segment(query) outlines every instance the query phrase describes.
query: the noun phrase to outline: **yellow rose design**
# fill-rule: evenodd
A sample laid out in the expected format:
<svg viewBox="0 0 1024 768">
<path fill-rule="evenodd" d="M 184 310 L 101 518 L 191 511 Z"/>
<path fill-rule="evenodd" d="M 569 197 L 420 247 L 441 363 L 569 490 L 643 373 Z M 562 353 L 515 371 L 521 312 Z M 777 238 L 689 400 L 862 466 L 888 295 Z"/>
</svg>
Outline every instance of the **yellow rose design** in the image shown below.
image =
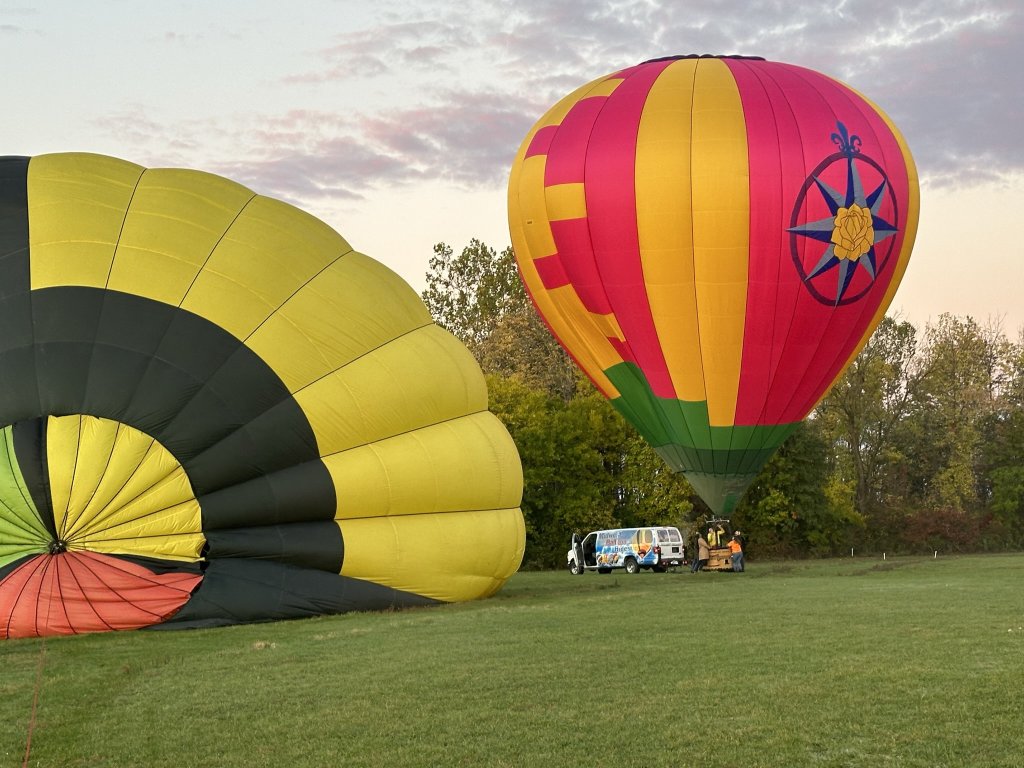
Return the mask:
<svg viewBox="0 0 1024 768">
<path fill-rule="evenodd" d="M 849 208 L 839 207 L 834 220 L 835 227 L 830 240 L 834 245 L 834 253 L 837 258 L 855 261 L 870 250 L 874 243 L 874 232 L 871 211 L 854 203 Z"/>
</svg>

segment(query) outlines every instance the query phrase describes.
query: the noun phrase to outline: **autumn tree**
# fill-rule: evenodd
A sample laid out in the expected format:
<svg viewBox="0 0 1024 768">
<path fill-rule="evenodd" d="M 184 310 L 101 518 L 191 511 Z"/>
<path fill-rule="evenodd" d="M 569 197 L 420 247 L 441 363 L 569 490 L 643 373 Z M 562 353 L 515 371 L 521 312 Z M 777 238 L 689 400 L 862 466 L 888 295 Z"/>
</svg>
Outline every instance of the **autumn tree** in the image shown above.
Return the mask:
<svg viewBox="0 0 1024 768">
<path fill-rule="evenodd" d="M 499 252 L 475 238 L 458 254 L 446 243 L 436 243 L 426 277 L 426 288 L 421 295 L 436 322 L 453 333 L 468 346 L 485 372 L 519 379 L 530 387 L 539 387 L 567 401 L 572 398 L 581 379 L 572 361 L 554 339 L 534 309 L 519 278 L 513 251 L 510 246 Z"/>
</svg>

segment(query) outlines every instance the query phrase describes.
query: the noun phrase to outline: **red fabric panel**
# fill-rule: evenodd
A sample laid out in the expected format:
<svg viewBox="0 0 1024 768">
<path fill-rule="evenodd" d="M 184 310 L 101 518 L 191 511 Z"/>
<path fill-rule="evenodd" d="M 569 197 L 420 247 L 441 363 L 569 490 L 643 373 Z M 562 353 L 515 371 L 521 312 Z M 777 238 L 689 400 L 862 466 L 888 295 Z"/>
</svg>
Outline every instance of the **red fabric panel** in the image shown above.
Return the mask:
<svg viewBox="0 0 1024 768">
<path fill-rule="evenodd" d="M 858 267 L 846 295 L 868 291 L 860 299 L 837 306 L 819 302 L 803 283 L 792 258 L 789 232 L 791 211 L 807 178 L 823 160 L 840 151 L 831 138 L 841 121 L 863 140 L 862 151 L 885 168 L 905 217 L 908 193 L 905 162 L 896 140 L 873 108 L 851 91 L 824 76 L 802 68 L 777 63 L 742 60 L 725 60 L 737 81 L 747 126 L 750 173 L 750 238 L 749 285 L 736 424 L 753 425 L 788 423 L 802 419 L 829 385 L 864 334 L 887 289 L 903 239 L 902 232 L 876 245 L 880 273 L 873 286 L 864 268 Z M 806 273 L 812 270 L 828 245 L 805 237 L 796 237 L 798 255 Z M 819 192 L 811 186 L 799 217 L 801 224 L 831 215 Z M 839 192 L 846 192 L 845 162 L 839 161 L 824 170 L 823 180 Z M 870 193 L 880 178 L 861 162 L 865 191 Z M 892 222 L 893 212 L 886 201 L 878 215 Z M 888 264 L 880 266 L 892 243 L 893 251 Z"/>
<path fill-rule="evenodd" d="M 560 255 L 556 254 L 535 260 L 534 265 L 543 284 L 546 290 L 550 290 L 567 285 L 570 281 L 568 276 L 565 271 Z"/>
<path fill-rule="evenodd" d="M 631 352 L 631 356 L 643 371 L 655 395 L 674 399 L 675 394 L 654 324 L 646 289 L 640 256 L 635 197 L 635 152 L 638 129 L 646 98 L 654 82 L 670 62 L 659 62 L 624 71 L 623 81 L 609 97 L 607 107 L 598 115 L 589 138 L 585 176 L 589 181 L 585 184 L 586 206 L 595 262 L 609 303 L 617 318 Z"/>
<path fill-rule="evenodd" d="M 25 562 L 0 582 L 0 637 L 8 638 L 72 634 L 100 631 L 135 629 L 161 622 L 181 608 L 202 579 L 200 575 L 185 573 L 154 574 L 140 565 L 114 557 L 88 552 L 69 551 L 56 555 L 39 555 Z"/>
<path fill-rule="evenodd" d="M 551 141 L 557 129 L 557 125 L 552 125 L 539 129 L 532 139 L 525 155 L 526 158 L 536 155 L 542 155 L 547 153 Z"/>
<path fill-rule="evenodd" d="M 595 262 L 589 222 L 588 218 L 551 221 L 551 230 L 567 281 L 572 283 L 585 308 L 590 312 L 603 315 L 608 314 L 612 311 Z"/>
<path fill-rule="evenodd" d="M 606 96 L 584 98 L 573 106 L 565 116 L 549 146 L 545 169 L 545 187 L 570 183 L 583 183 L 588 143 L 593 124 L 607 100 Z M 564 271 L 586 309 L 592 313 L 607 314 L 611 312 L 594 259 L 588 218 L 551 222 L 551 231 Z"/>
</svg>

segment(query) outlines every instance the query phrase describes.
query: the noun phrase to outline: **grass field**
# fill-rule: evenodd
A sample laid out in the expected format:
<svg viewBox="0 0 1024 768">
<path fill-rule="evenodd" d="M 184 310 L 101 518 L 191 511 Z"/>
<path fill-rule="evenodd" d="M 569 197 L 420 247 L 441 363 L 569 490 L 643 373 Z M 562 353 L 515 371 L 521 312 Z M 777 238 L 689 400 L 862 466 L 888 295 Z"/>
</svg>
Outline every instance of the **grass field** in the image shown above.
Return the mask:
<svg viewBox="0 0 1024 768">
<path fill-rule="evenodd" d="M 593 574 L 521 573 L 493 599 L 467 604 L 202 631 L 144 632 L 0 642 L 0 766 L 22 766 L 38 672 L 42 672 L 29 766 L 233 767 L 282 766 L 987 766 L 1024 766 L 1024 555 L 949 558 L 750 563 L 746 573 Z"/>
</svg>

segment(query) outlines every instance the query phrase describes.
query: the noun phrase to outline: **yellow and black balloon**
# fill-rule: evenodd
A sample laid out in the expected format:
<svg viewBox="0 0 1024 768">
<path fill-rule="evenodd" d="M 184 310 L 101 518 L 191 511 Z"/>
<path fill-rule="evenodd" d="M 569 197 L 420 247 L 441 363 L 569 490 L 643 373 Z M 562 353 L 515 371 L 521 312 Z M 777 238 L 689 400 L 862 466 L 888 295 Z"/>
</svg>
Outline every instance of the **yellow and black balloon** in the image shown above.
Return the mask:
<svg viewBox="0 0 1024 768">
<path fill-rule="evenodd" d="M 386 267 L 351 248 L 341 236 L 316 218 L 215 175 L 183 169 L 150 169 L 101 155 L 72 153 L 0 160 L 0 638 L 153 627 L 208 626 L 481 598 L 494 593 L 521 564 L 525 535 L 521 510 L 522 470 L 514 444 L 499 420 L 488 411 L 485 379 L 464 345 L 434 323 L 414 291 Z"/>
</svg>

